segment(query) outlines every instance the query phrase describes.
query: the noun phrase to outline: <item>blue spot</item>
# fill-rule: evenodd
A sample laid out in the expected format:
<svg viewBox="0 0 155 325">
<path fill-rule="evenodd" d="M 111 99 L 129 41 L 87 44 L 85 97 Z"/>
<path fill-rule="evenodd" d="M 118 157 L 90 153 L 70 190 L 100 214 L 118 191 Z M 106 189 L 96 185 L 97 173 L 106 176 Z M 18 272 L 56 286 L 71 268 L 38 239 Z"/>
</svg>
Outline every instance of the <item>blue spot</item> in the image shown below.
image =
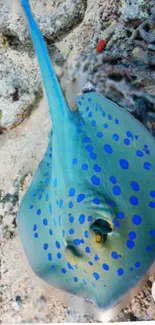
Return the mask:
<svg viewBox="0 0 155 325">
<path fill-rule="evenodd" d="M 112 252 L 111 255 L 113 259 L 118 259 L 119 257 L 117 252 Z"/>
<path fill-rule="evenodd" d="M 34 237 L 37 238 L 38 238 L 38 233 L 34 233 Z"/>
<path fill-rule="evenodd" d="M 40 200 L 42 199 L 42 195 L 41 193 L 38 197 L 39 201 Z"/>
<path fill-rule="evenodd" d="M 88 222 L 91 222 L 93 220 L 92 216 L 88 216 Z"/>
<path fill-rule="evenodd" d="M 84 234 L 87 239 L 89 236 L 89 232 L 87 231 L 85 231 Z"/>
<path fill-rule="evenodd" d="M 91 102 L 91 98 L 88 98 L 88 102 Z"/>
<path fill-rule="evenodd" d="M 69 218 L 70 223 L 73 223 L 74 222 L 74 218 L 75 217 L 71 216 Z"/>
<path fill-rule="evenodd" d="M 140 262 L 136 262 L 135 265 L 136 268 L 139 268 L 141 264 Z"/>
<path fill-rule="evenodd" d="M 119 139 L 119 135 L 117 134 L 113 134 L 112 138 L 114 141 L 118 141 Z"/>
<path fill-rule="evenodd" d="M 92 126 L 95 127 L 96 125 L 96 121 L 94 119 L 92 122 Z"/>
<path fill-rule="evenodd" d="M 105 116 L 105 112 L 103 110 L 102 115 L 104 118 Z"/>
<path fill-rule="evenodd" d="M 94 257 L 95 262 L 96 261 L 100 260 L 99 256 L 96 254 Z"/>
<path fill-rule="evenodd" d="M 122 212 L 118 212 L 117 215 L 118 218 L 120 219 L 124 219 L 124 213 Z"/>
<path fill-rule="evenodd" d="M 119 120 L 117 119 L 115 119 L 115 124 L 119 124 Z"/>
<path fill-rule="evenodd" d="M 67 263 L 68 269 L 72 270 L 74 268 L 72 266 L 69 262 Z"/>
<path fill-rule="evenodd" d="M 44 250 L 47 250 L 48 248 L 48 244 L 46 242 L 43 246 Z"/>
<path fill-rule="evenodd" d="M 69 234 L 73 235 L 74 233 L 74 229 L 72 228 L 70 229 L 69 230 Z"/>
<path fill-rule="evenodd" d="M 137 206 L 139 203 L 138 198 L 134 196 L 131 196 L 130 199 L 130 203 L 135 206 Z"/>
<path fill-rule="evenodd" d="M 85 121 L 84 120 L 80 120 L 79 124 L 80 126 L 84 126 L 85 125 Z M 81 130 L 80 129 L 80 131 L 81 131 Z"/>
<path fill-rule="evenodd" d="M 143 157 L 144 154 L 143 153 L 141 150 L 137 150 L 136 153 L 137 156 L 142 157 Z"/>
<path fill-rule="evenodd" d="M 73 188 L 72 187 L 69 191 L 69 196 L 74 196 L 75 194 L 75 189 Z"/>
<path fill-rule="evenodd" d="M 113 152 L 113 150 L 111 146 L 107 144 L 105 146 L 104 144 L 104 149 L 107 153 L 112 154 Z"/>
<path fill-rule="evenodd" d="M 129 234 L 129 238 L 134 240 L 136 237 L 136 233 L 133 231 L 132 230 Z"/>
<path fill-rule="evenodd" d="M 133 181 L 132 180 L 131 185 L 132 189 L 136 191 L 138 191 L 140 188 L 138 183 Z"/>
<path fill-rule="evenodd" d="M 120 159 L 119 163 L 120 163 L 121 168 L 126 169 L 130 168 L 129 167 L 129 162 L 128 161 L 124 159 Z"/>
<path fill-rule="evenodd" d="M 101 277 L 100 276 L 98 273 L 94 272 L 93 275 L 96 281 L 97 280 Z"/>
<path fill-rule="evenodd" d="M 108 264 L 105 264 L 105 262 L 102 266 L 102 268 L 106 271 L 110 270 L 109 269 L 109 268 Z"/>
<path fill-rule="evenodd" d="M 88 264 L 91 266 L 93 266 L 93 262 L 89 261 Z"/>
<path fill-rule="evenodd" d="M 86 109 L 86 111 L 89 111 L 89 106 L 87 106 Z"/>
<path fill-rule="evenodd" d="M 48 253 L 48 260 L 51 261 L 52 261 L 52 254 L 50 253 Z"/>
<path fill-rule="evenodd" d="M 88 115 L 88 117 L 92 117 L 93 113 L 92 115 L 92 112 L 89 112 Z"/>
<path fill-rule="evenodd" d="M 111 114 L 108 114 L 108 119 L 111 120 L 112 120 L 112 118 Z"/>
<path fill-rule="evenodd" d="M 121 276 L 124 274 L 124 270 L 121 268 L 120 267 L 117 271 L 118 275 Z"/>
<path fill-rule="evenodd" d="M 108 128 L 108 124 L 106 123 L 104 123 L 103 127 L 106 128 Z"/>
<path fill-rule="evenodd" d="M 128 240 L 127 242 L 127 246 L 130 250 L 131 249 L 135 246 L 135 244 L 132 240 Z"/>
<path fill-rule="evenodd" d="M 65 237 L 65 230 L 63 228 L 62 233 L 62 237 Z"/>
<path fill-rule="evenodd" d="M 60 252 L 58 253 L 57 254 L 57 258 L 60 259 L 62 258 L 62 256 Z"/>
<path fill-rule="evenodd" d="M 50 236 L 51 235 L 53 235 L 53 232 L 51 228 L 49 231 Z"/>
<path fill-rule="evenodd" d="M 130 143 L 130 140 L 127 138 L 124 139 L 124 144 L 127 145 L 131 144 Z"/>
<path fill-rule="evenodd" d="M 34 205 L 30 205 L 29 209 L 30 207 L 31 211 L 34 207 Z"/>
<path fill-rule="evenodd" d="M 85 222 L 85 215 L 83 214 L 82 213 L 79 217 L 79 223 L 82 224 Z"/>
<path fill-rule="evenodd" d="M 151 163 L 147 162 L 145 162 L 144 165 L 144 169 L 149 170 L 153 167 L 152 166 Z"/>
<path fill-rule="evenodd" d="M 96 197 L 96 198 L 93 199 L 93 202 L 97 205 L 101 204 L 100 203 L 100 199 Z"/>
<path fill-rule="evenodd" d="M 94 165 L 94 169 L 96 172 L 100 172 L 101 171 L 101 167 L 97 164 Z"/>
<path fill-rule="evenodd" d="M 132 222 L 136 225 L 140 225 L 142 221 L 142 218 L 140 216 L 136 215 L 134 215 L 133 219 L 132 217 Z"/>
<path fill-rule="evenodd" d="M 148 252 L 152 251 L 152 247 L 151 246 L 147 246 L 149 247 L 146 247 L 146 249 Z"/>
<path fill-rule="evenodd" d="M 89 143 L 90 142 L 90 138 L 89 137 L 85 137 L 84 139 L 83 137 L 83 142 L 85 143 Z"/>
<path fill-rule="evenodd" d="M 98 186 L 100 185 L 100 180 L 97 176 L 93 175 L 91 178 L 91 180 L 93 184 L 93 185 Z"/>
<path fill-rule="evenodd" d="M 78 105 L 81 106 L 82 105 L 81 101 L 78 101 Z"/>
<path fill-rule="evenodd" d="M 57 249 L 60 249 L 60 244 L 57 240 L 55 244 Z"/>
<path fill-rule="evenodd" d="M 114 186 L 113 189 L 113 193 L 115 196 L 119 196 L 121 193 L 121 188 L 118 186 Z"/>
<path fill-rule="evenodd" d="M 80 194 L 79 196 L 78 194 L 77 201 L 78 202 L 80 202 L 84 200 L 85 198 L 85 194 Z"/>
<path fill-rule="evenodd" d="M 92 152 L 93 150 L 93 149 L 92 145 L 89 144 L 85 147 L 88 152 Z"/>
<path fill-rule="evenodd" d="M 51 267 L 52 271 L 55 267 L 55 265 L 52 265 Z"/>
<path fill-rule="evenodd" d="M 43 220 L 43 223 L 46 227 L 48 225 L 48 221 L 45 217 Z"/>
<path fill-rule="evenodd" d="M 153 209 L 155 208 L 155 202 L 149 202 L 149 207 Z"/>
<path fill-rule="evenodd" d="M 116 185 L 117 181 L 116 177 L 112 176 L 111 175 L 110 180 L 114 185 L 115 183 Z"/>
<path fill-rule="evenodd" d="M 86 253 L 90 253 L 91 252 L 89 247 L 86 247 L 85 249 Z"/>
<path fill-rule="evenodd" d="M 102 138 L 103 137 L 103 133 L 101 132 L 97 132 L 97 136 L 98 138 Z"/>
<path fill-rule="evenodd" d="M 115 205 L 115 204 L 112 200 L 108 200 L 107 203 L 109 206 L 114 207 Z"/>
<path fill-rule="evenodd" d="M 37 211 L 37 215 L 41 215 L 41 209 L 38 209 Z"/>
<path fill-rule="evenodd" d="M 146 154 L 149 155 L 150 153 L 150 151 L 149 150 L 145 150 Z"/>
<path fill-rule="evenodd" d="M 76 282 L 78 282 L 78 278 L 76 277 L 74 277 L 74 282 L 78 283 Z"/>
<path fill-rule="evenodd" d="M 155 191 L 151 191 L 150 194 L 151 197 L 155 197 Z"/>
<path fill-rule="evenodd" d="M 73 243 L 77 246 L 81 244 L 81 240 L 79 239 L 74 239 Z"/>
<path fill-rule="evenodd" d="M 149 233 L 151 236 L 155 236 L 155 230 L 153 229 L 152 228 L 149 232 Z"/>
<path fill-rule="evenodd" d="M 50 202 L 49 204 L 49 210 L 52 215 L 52 206 Z"/>
<path fill-rule="evenodd" d="M 118 221 L 116 220 L 118 219 L 113 219 L 113 223 L 115 226 L 116 227 L 120 227 L 120 225 Z"/>
<path fill-rule="evenodd" d="M 61 199 L 59 202 L 59 208 L 62 208 L 63 204 L 63 200 Z"/>
<path fill-rule="evenodd" d="M 90 158 L 94 160 L 98 157 L 97 156 L 94 152 L 90 152 Z"/>
<path fill-rule="evenodd" d="M 133 136 L 131 132 L 129 131 L 126 132 L 127 137 L 132 138 L 133 138 Z"/>
<path fill-rule="evenodd" d="M 33 227 L 33 231 L 36 231 L 37 230 L 37 226 L 36 223 Z"/>
<path fill-rule="evenodd" d="M 70 201 L 68 205 L 70 209 L 71 208 L 73 207 L 73 203 Z"/>
<path fill-rule="evenodd" d="M 86 164 L 82 164 L 82 168 L 83 170 L 87 170 L 88 169 L 88 165 Z"/>
<path fill-rule="evenodd" d="M 132 268 L 131 266 L 130 271 L 133 271 L 133 267 Z"/>
<path fill-rule="evenodd" d="M 75 159 L 77 158 L 73 159 L 72 163 L 75 164 L 77 164 L 77 159 Z"/>
<path fill-rule="evenodd" d="M 65 268 L 62 268 L 61 270 L 63 274 L 67 274 L 65 273 L 67 272 Z"/>
</svg>

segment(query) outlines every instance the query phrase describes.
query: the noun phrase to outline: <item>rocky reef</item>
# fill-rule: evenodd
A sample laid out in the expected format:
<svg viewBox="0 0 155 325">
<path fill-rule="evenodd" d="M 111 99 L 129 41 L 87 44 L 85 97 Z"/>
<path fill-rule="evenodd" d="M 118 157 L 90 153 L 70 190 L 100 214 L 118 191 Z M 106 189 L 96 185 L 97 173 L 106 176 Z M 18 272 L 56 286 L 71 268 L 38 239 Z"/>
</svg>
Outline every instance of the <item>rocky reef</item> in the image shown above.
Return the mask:
<svg viewBox="0 0 155 325">
<path fill-rule="evenodd" d="M 0 224 L 2 257 L 1 274 L 1 323 L 18 323 L 85 322 L 95 322 L 96 320 L 90 315 L 83 316 L 57 300 L 50 294 L 46 296 L 44 291 L 36 286 L 34 279 L 29 276 L 20 248 L 17 231 L 16 216 L 20 202 L 46 149 L 50 127 L 50 121 L 47 104 L 37 62 L 27 27 L 19 14 L 11 13 L 0 1 L 0 138 Z M 146 128 L 155 136 L 155 0 L 64 0 L 30 0 L 35 17 L 44 36 L 55 69 L 67 99 L 73 109 L 76 109 L 75 94 L 83 91 L 95 89 L 127 110 L 143 123 Z M 155 320 L 155 305 L 151 293 L 152 284 L 155 279 L 155 273 L 148 281 L 145 287 L 113 321 Z M 96 48 L 99 40 L 104 40 L 103 50 L 99 53 Z"/>
</svg>

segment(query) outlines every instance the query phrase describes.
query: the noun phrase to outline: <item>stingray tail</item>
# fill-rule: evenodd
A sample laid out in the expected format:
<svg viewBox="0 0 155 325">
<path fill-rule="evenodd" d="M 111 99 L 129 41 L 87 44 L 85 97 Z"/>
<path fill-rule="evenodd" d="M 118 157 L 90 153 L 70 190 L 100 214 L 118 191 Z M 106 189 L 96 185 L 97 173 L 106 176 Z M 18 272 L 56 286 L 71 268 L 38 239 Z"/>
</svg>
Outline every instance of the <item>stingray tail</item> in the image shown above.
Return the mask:
<svg viewBox="0 0 155 325">
<path fill-rule="evenodd" d="M 42 76 L 42 78 L 49 106 L 51 118 L 52 118 L 53 130 L 54 132 L 55 127 L 59 127 L 61 123 L 65 118 L 70 116 L 71 112 L 66 101 L 55 73 L 52 65 L 50 59 L 44 40 L 35 20 L 32 14 L 30 6 L 28 0 L 3 0 L 3 2 L 7 2 L 6 4 L 10 7 L 15 9 L 21 12 L 21 7 L 28 22 L 28 24 L 33 43 L 39 64 Z"/>
</svg>

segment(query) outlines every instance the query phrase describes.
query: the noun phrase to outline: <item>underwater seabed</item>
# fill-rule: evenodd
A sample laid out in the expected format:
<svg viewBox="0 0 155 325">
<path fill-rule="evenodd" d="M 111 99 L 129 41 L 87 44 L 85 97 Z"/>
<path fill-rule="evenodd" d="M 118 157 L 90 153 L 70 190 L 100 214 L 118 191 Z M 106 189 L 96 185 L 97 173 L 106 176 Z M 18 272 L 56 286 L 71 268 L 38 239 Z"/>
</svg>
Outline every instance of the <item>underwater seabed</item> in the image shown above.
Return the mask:
<svg viewBox="0 0 155 325">
<path fill-rule="evenodd" d="M 79 312 L 82 317 L 85 315 L 93 316 L 99 321 L 104 322 L 108 322 L 115 318 L 115 317 L 119 315 L 119 314 L 143 288 L 151 275 L 155 272 L 155 262 L 154 262 L 145 275 L 138 283 L 134 288 L 132 288 L 126 295 L 125 293 L 124 297 L 120 300 L 121 301 L 112 307 L 106 310 L 99 309 L 97 306 L 90 301 L 81 297 L 76 296 L 68 293 L 61 290 L 56 289 L 52 287 L 45 282 L 43 280 L 36 276 L 29 264 L 24 252 L 21 242 L 20 243 L 21 251 L 26 264 L 29 275 L 33 278 L 36 284 L 37 285 L 44 290 L 45 294 L 45 295 L 54 297 L 78 312 Z"/>
</svg>

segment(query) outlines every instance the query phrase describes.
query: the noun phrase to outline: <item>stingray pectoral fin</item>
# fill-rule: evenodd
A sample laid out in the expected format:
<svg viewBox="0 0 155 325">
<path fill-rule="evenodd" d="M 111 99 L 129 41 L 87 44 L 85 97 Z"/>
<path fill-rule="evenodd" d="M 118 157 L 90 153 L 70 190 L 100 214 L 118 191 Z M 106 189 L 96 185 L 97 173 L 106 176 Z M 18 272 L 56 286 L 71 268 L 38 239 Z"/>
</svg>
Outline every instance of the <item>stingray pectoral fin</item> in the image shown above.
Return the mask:
<svg viewBox="0 0 155 325">
<path fill-rule="evenodd" d="M 132 129 L 136 132 L 139 132 L 142 141 L 145 142 L 147 135 L 152 141 L 154 147 L 154 139 L 153 137 L 147 129 L 137 120 L 125 109 L 119 106 L 115 103 L 108 99 L 104 97 L 100 94 L 96 92 L 89 92 L 91 93 L 87 93 L 77 96 L 76 101 L 77 99 L 77 104 L 79 108 L 79 110 L 86 122 L 87 121 L 94 121 L 95 125 L 99 128 L 100 126 L 102 130 L 108 129 L 109 124 L 114 120 L 115 124 L 115 126 L 121 124 L 121 128 L 123 132 L 125 130 L 132 125 Z M 104 120 L 105 117 L 105 122 Z M 124 127 L 123 125 L 124 122 Z"/>
<path fill-rule="evenodd" d="M 48 102 L 53 125 L 53 129 L 61 123 L 64 117 L 71 113 L 60 86 L 53 68 L 50 59 L 46 46 L 40 31 L 34 18 L 32 14 L 30 6 L 28 0 L 21 0 L 21 4 L 27 19 L 30 32 L 33 42 L 35 50 L 39 64 L 45 89 Z"/>
</svg>

